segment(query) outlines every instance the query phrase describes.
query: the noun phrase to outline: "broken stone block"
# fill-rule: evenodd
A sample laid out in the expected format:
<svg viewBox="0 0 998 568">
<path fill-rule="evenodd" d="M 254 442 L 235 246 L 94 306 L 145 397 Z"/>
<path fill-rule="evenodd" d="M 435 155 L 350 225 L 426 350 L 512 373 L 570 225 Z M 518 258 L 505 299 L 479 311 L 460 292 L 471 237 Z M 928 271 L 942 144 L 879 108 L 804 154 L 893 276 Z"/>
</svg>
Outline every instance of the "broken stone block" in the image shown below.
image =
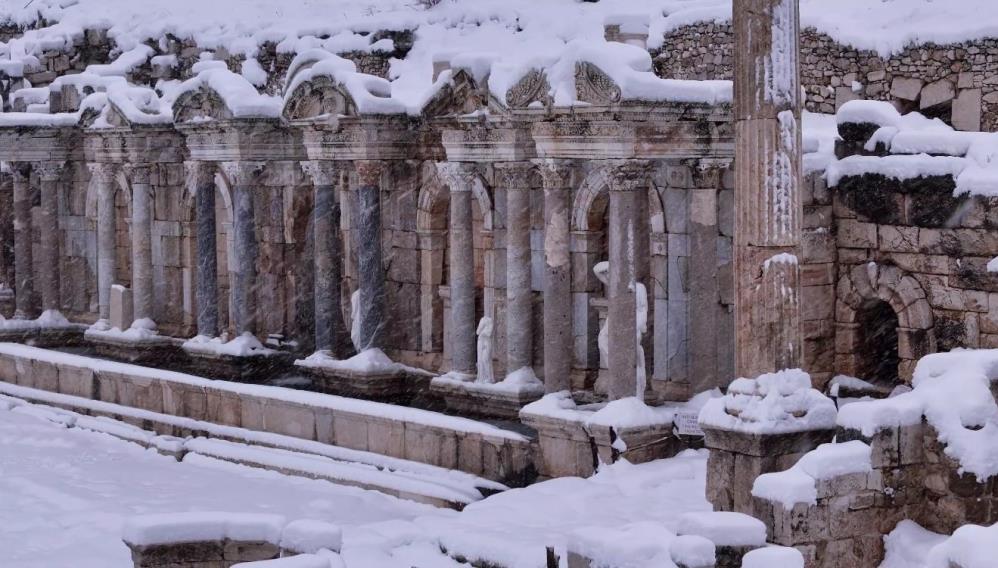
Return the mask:
<svg viewBox="0 0 998 568">
<path fill-rule="evenodd" d="M 982 105 L 982 93 L 980 89 L 968 89 L 961 91 L 954 101 L 952 109 L 952 117 L 951 121 L 954 128 L 961 131 L 981 131 Z"/>
<path fill-rule="evenodd" d="M 924 110 L 946 102 L 952 101 L 956 95 L 955 88 L 952 82 L 945 79 L 926 85 L 921 91 L 920 108 Z"/>
<path fill-rule="evenodd" d="M 916 101 L 921 93 L 924 83 L 921 79 L 905 77 L 895 77 L 892 83 L 891 90 L 891 95 L 896 98 L 908 101 Z"/>
<path fill-rule="evenodd" d="M 130 289 L 120 285 L 114 285 L 111 287 L 110 310 L 110 325 L 121 330 L 126 330 L 131 326 L 133 319 L 133 303 L 132 292 Z"/>
</svg>

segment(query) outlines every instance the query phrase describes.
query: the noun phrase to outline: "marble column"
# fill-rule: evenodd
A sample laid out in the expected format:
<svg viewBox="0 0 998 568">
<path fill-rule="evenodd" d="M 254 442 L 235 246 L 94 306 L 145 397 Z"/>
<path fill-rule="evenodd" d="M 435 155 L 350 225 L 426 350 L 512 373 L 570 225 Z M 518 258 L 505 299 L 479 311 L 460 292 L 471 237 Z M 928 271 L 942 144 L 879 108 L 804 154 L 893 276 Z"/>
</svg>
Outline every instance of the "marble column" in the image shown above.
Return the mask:
<svg viewBox="0 0 998 568">
<path fill-rule="evenodd" d="M 545 159 L 538 161 L 539 171 L 543 180 L 544 192 L 544 283 L 543 302 L 544 360 L 543 364 L 545 391 L 549 393 L 571 390 L 572 355 L 573 351 L 570 244 L 570 192 L 573 168 L 571 161 Z"/>
<path fill-rule="evenodd" d="M 476 371 L 476 338 L 473 227 L 472 208 L 473 188 L 477 175 L 473 165 L 465 163 L 441 163 L 436 166 L 445 184 L 449 187 L 450 205 L 449 237 L 450 241 L 449 252 L 450 320 L 449 337 L 451 344 L 451 371 L 474 375 Z"/>
<path fill-rule="evenodd" d="M 152 190 L 149 179 L 149 165 L 144 165 L 126 166 L 126 173 L 130 182 L 132 193 L 132 212 L 131 235 L 133 307 L 135 320 L 154 320 L 152 262 Z"/>
<path fill-rule="evenodd" d="M 215 166 L 211 163 L 194 161 L 185 163 L 188 191 L 194 194 L 196 230 L 196 250 L 197 264 L 195 292 L 197 308 L 197 332 L 199 336 L 214 337 L 219 334 L 219 322 L 218 303 L 219 299 L 217 266 L 216 217 L 215 201 L 216 193 L 214 178 Z"/>
<path fill-rule="evenodd" d="M 496 166 L 500 181 L 506 192 L 507 203 L 506 212 L 506 320 L 507 372 L 512 373 L 525 368 L 533 368 L 533 294 L 531 284 L 531 253 L 530 178 L 534 168 L 533 164 L 526 162 L 501 163 Z"/>
<path fill-rule="evenodd" d="M 734 4 L 735 62 L 734 112 L 736 156 L 735 183 L 735 281 L 736 371 L 738 376 L 751 377 L 781 369 L 800 367 L 801 345 L 799 268 L 802 208 L 800 195 L 801 171 L 800 126 L 801 100 L 799 70 L 799 13 L 797 0 L 736 0 Z"/>
<path fill-rule="evenodd" d="M 345 325 L 343 320 L 341 284 L 342 278 L 341 261 L 343 254 L 343 246 L 341 236 L 341 208 L 338 195 L 338 188 L 342 167 L 335 161 L 312 161 L 302 163 L 304 171 L 312 178 L 314 189 L 313 222 L 314 248 L 314 295 L 315 351 L 325 351 L 336 357 L 345 355 L 346 340 Z"/>
<path fill-rule="evenodd" d="M 32 203 L 30 181 L 30 165 L 23 163 L 14 163 L 12 168 L 13 180 L 14 233 L 15 309 L 15 317 L 21 319 L 30 318 L 35 315 L 32 228 Z"/>
<path fill-rule="evenodd" d="M 99 317 L 105 325 L 110 317 L 110 306 L 111 288 L 114 283 L 116 271 L 116 226 L 114 199 L 114 182 L 115 170 L 113 164 L 101 163 L 88 164 L 97 202 L 97 278 Z"/>
<path fill-rule="evenodd" d="M 640 160 L 628 160 L 615 163 L 608 168 L 609 196 L 609 268 L 608 313 L 609 327 L 608 331 L 610 379 L 607 390 L 610 400 L 643 395 L 645 377 L 639 377 L 639 357 L 637 333 L 637 312 L 638 306 L 636 293 L 640 270 L 636 264 L 642 261 L 638 239 L 647 239 L 646 233 L 640 231 L 640 217 L 646 209 L 641 206 L 639 199 L 646 199 L 648 184 L 648 163 Z"/>
<path fill-rule="evenodd" d="M 39 178 L 41 202 L 39 225 L 44 228 L 40 232 L 40 258 L 42 310 L 60 310 L 60 277 L 59 232 L 58 212 L 59 190 L 64 169 L 64 162 L 43 162 L 36 165 Z"/>
<path fill-rule="evenodd" d="M 233 320 L 236 335 L 255 334 L 257 321 L 256 300 L 258 243 L 256 237 L 253 195 L 264 168 L 264 162 L 242 161 L 238 162 L 223 162 L 222 167 L 231 184 L 232 192 L 233 225 L 233 265 L 229 270 L 233 278 L 231 284 Z"/>
<path fill-rule="evenodd" d="M 10 178 L 9 172 L 0 172 L 0 294 L 8 294 L 13 291 L 14 279 L 14 256 L 13 252 L 14 236 L 14 221 L 13 190 L 12 183 L 7 183 Z"/>
<path fill-rule="evenodd" d="M 362 160 L 354 162 L 359 182 L 357 190 L 356 221 L 353 225 L 355 232 L 354 239 L 357 249 L 357 269 L 359 285 L 359 314 L 351 314 L 355 318 L 360 317 L 359 330 L 359 351 L 381 347 L 387 317 L 386 306 L 385 271 L 383 262 L 381 204 L 381 178 L 386 166 L 385 162 L 376 160 Z"/>
</svg>

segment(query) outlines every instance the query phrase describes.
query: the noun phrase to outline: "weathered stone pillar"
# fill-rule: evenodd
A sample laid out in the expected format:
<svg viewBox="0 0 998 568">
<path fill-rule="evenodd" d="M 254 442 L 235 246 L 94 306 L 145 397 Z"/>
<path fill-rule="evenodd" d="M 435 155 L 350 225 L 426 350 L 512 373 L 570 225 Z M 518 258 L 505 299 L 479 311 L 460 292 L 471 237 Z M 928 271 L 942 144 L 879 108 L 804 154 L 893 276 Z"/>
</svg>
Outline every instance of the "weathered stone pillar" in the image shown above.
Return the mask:
<svg viewBox="0 0 998 568">
<path fill-rule="evenodd" d="M 736 141 L 735 250 L 736 371 L 739 376 L 750 377 L 782 369 L 799 367 L 801 362 L 800 297 L 798 260 L 801 240 L 801 204 L 799 186 L 801 181 L 799 47 L 799 13 L 797 0 L 736 0 L 734 6 L 734 27 L 736 39 L 734 112 Z"/>
<path fill-rule="evenodd" d="M 544 375 L 545 391 L 549 393 L 571 390 L 572 351 L 573 347 L 570 246 L 570 192 L 573 168 L 570 161 L 546 159 L 538 162 L 544 188 L 544 255 L 545 259 L 543 319 L 544 323 Z"/>
<path fill-rule="evenodd" d="M 106 323 L 110 316 L 110 306 L 111 286 L 113 285 L 116 271 L 116 237 L 114 197 L 114 180 L 115 170 L 112 164 L 100 163 L 88 164 L 91 177 L 90 183 L 93 184 L 97 198 L 97 277 L 99 318 Z"/>
<path fill-rule="evenodd" d="M 525 368 L 533 368 L 533 294 L 531 284 L 531 253 L 530 178 L 534 165 L 526 162 L 497 164 L 500 181 L 506 191 L 507 202 L 506 229 L 506 322 L 507 372 L 512 373 Z"/>
<path fill-rule="evenodd" d="M 3 301 L 2 294 L 8 294 L 13 290 L 14 280 L 14 255 L 13 251 L 14 239 L 14 220 L 13 189 L 12 184 L 8 184 L 9 172 L 0 172 L 0 301 Z"/>
<path fill-rule="evenodd" d="M 256 293 L 258 245 L 256 235 L 253 195 L 264 167 L 264 162 L 240 162 L 223 162 L 223 170 L 232 184 L 233 236 L 233 266 L 229 270 L 233 278 L 231 284 L 233 319 L 236 336 L 246 333 L 255 334 L 257 318 L 256 309 Z"/>
<path fill-rule="evenodd" d="M 43 311 L 52 310 L 58 311 L 60 307 L 60 274 L 58 209 L 59 187 L 64 167 L 63 162 L 43 162 L 36 165 L 40 183 L 41 205 L 40 225 L 45 229 L 40 232 L 40 267 L 42 278 L 41 284 L 42 306 Z"/>
<path fill-rule="evenodd" d="M 472 164 L 462 163 L 441 163 L 436 166 L 443 180 L 449 187 L 450 203 L 450 221 L 449 225 L 450 247 L 449 275 L 451 318 L 448 337 L 451 343 L 451 371 L 474 375 L 476 371 L 476 337 L 472 197 L 472 191 L 477 175 Z"/>
<path fill-rule="evenodd" d="M 145 165 L 126 166 L 126 174 L 129 178 L 132 191 L 132 212 L 131 235 L 133 308 L 135 320 L 154 320 L 153 301 L 152 256 L 152 191 L 149 180 L 149 166 Z"/>
<path fill-rule="evenodd" d="M 386 315 L 385 303 L 386 299 L 382 244 L 381 196 L 381 180 L 386 164 L 376 160 L 361 160 L 355 162 L 359 183 L 357 190 L 357 212 L 354 226 L 357 251 L 360 314 L 351 314 L 355 318 L 360 317 L 359 351 L 381 347 Z"/>
<path fill-rule="evenodd" d="M 194 194 L 195 206 L 197 271 L 196 276 L 197 331 L 200 336 L 213 337 L 219 334 L 216 224 L 215 201 L 214 164 L 194 161 L 185 163 L 187 176 L 188 191 Z"/>
<path fill-rule="evenodd" d="M 13 180 L 14 233 L 15 309 L 15 317 L 21 319 L 29 318 L 35 316 L 32 229 L 32 204 L 30 182 L 30 165 L 23 163 L 14 163 L 12 168 Z"/>
<path fill-rule="evenodd" d="M 609 362 L 610 379 L 607 391 L 610 400 L 643 395 L 645 377 L 638 377 L 639 369 L 645 369 L 639 362 L 637 326 L 637 312 L 638 306 L 636 294 L 638 275 L 637 263 L 641 261 L 638 239 L 647 237 L 640 229 L 639 216 L 647 209 L 640 206 L 639 199 L 646 199 L 649 171 L 647 162 L 636 160 L 627 160 L 612 164 L 608 169 L 609 195 L 609 305 L 608 309 L 609 329 Z"/>
<path fill-rule="evenodd" d="M 336 162 L 328 161 L 303 162 L 303 168 L 313 181 L 314 189 L 313 224 L 314 246 L 314 293 L 315 351 L 326 351 L 335 356 L 345 355 L 345 327 L 343 319 L 341 288 L 342 272 L 340 263 L 343 255 L 343 249 L 340 231 L 341 209 L 337 193 L 340 178 L 341 168 Z"/>
</svg>

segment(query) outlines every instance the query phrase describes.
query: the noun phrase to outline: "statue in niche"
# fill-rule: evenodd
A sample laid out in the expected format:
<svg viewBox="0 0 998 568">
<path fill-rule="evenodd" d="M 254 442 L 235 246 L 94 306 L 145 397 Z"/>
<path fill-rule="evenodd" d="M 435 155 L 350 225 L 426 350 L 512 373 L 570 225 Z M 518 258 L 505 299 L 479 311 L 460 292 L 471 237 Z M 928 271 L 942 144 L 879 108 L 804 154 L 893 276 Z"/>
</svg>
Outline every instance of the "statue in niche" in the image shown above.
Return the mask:
<svg viewBox="0 0 998 568">
<path fill-rule="evenodd" d="M 609 314 L 608 314 L 598 334 L 597 343 L 600 354 L 601 360 L 608 362 L 609 345 L 608 344 L 609 320 Z M 609 261 L 598 262 L 594 267 L 593 271 L 598 280 L 602 283 L 605 289 L 609 291 Z"/>
<path fill-rule="evenodd" d="M 477 329 L 477 382 L 488 383 L 495 383 L 492 361 L 493 343 L 494 322 L 491 317 L 486 316 L 481 319 Z"/>
<path fill-rule="evenodd" d="M 645 285 L 639 282 L 635 282 L 630 286 L 635 295 L 636 317 L 636 354 L 635 370 L 636 386 L 635 396 L 640 399 L 644 397 L 647 381 L 645 367 L 645 355 L 642 343 L 643 336 L 647 333 L 648 305 L 647 291 Z M 597 339 L 597 344 L 603 361 L 609 361 L 609 332 L 610 314 L 608 313 L 605 321 L 599 332 Z M 607 260 L 594 265 L 593 271 L 598 280 L 609 290 L 609 272 L 610 266 Z M 595 388 L 597 392 L 606 392 L 606 386 L 599 379 Z"/>
<path fill-rule="evenodd" d="M 358 290 L 351 295 L 351 306 L 350 315 L 351 319 L 350 334 L 351 340 L 354 346 L 355 350 L 359 353 L 361 349 L 360 302 L 360 291 Z"/>
</svg>

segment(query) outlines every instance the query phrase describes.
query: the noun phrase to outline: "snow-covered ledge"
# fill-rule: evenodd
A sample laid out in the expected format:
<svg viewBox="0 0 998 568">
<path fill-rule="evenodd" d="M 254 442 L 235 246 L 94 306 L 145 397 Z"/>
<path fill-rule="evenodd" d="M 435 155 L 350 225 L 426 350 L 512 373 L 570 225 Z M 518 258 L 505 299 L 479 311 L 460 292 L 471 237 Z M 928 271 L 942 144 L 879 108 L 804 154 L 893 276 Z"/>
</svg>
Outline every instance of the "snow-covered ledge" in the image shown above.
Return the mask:
<svg viewBox="0 0 998 568">
<path fill-rule="evenodd" d="M 374 348 L 362 351 L 350 358 L 341 360 L 324 351 L 316 352 L 304 359 L 295 360 L 294 365 L 308 373 L 323 392 L 344 396 L 349 396 L 382 401 L 398 401 L 411 396 L 434 375 L 430 372 L 398 363 L 394 361 L 380 349 Z"/>
<path fill-rule="evenodd" d="M 526 367 L 509 374 L 504 380 L 497 382 L 488 382 L 479 377 L 453 372 L 434 378 L 431 382 L 431 391 L 444 398 L 449 409 L 462 414 L 467 413 L 483 416 L 515 420 L 524 406 L 540 399 L 544 394 L 544 385 L 536 376 L 531 368 Z"/>
<path fill-rule="evenodd" d="M 0 316 L 0 341 L 20 343 L 30 343 L 41 346 L 54 345 L 69 345 L 77 343 L 81 337 L 84 329 L 83 325 L 71 323 L 59 310 L 46 310 L 37 319 L 21 319 L 17 318 L 9 319 Z"/>
</svg>

